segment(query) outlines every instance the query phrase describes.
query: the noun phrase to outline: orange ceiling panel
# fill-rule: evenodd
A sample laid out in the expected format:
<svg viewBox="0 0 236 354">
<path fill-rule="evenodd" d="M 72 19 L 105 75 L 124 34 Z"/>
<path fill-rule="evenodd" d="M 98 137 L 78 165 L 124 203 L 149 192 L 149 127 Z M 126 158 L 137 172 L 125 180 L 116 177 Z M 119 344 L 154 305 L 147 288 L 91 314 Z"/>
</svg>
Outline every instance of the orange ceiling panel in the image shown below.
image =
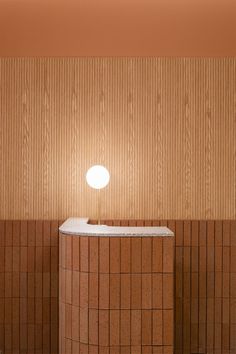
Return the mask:
<svg viewBox="0 0 236 354">
<path fill-rule="evenodd" d="M 236 1 L 230 0 L 108 0 L 0 0 L 0 56 L 236 56 Z"/>
</svg>

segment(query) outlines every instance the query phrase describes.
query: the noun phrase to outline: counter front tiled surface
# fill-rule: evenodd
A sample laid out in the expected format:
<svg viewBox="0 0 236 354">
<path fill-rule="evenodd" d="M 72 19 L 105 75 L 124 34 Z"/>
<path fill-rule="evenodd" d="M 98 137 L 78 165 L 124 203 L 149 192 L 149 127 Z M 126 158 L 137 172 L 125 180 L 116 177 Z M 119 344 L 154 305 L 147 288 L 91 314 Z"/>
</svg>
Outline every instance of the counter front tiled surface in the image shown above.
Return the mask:
<svg viewBox="0 0 236 354">
<path fill-rule="evenodd" d="M 88 353 L 121 353 L 125 354 L 154 353 L 173 353 L 173 281 L 174 237 L 144 235 L 145 228 L 142 228 L 142 233 L 137 235 L 100 235 L 96 237 L 69 233 L 60 227 L 60 353 L 66 353 L 69 346 L 71 354 Z"/>
</svg>

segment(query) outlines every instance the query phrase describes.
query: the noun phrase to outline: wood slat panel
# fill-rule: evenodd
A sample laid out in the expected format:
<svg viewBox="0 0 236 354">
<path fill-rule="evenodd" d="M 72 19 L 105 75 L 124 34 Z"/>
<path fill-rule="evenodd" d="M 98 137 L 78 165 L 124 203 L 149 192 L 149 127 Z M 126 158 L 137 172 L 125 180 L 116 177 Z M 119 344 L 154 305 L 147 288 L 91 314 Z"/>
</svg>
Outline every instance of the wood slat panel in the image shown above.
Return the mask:
<svg viewBox="0 0 236 354">
<path fill-rule="evenodd" d="M 85 173 L 92 164 L 99 163 L 105 164 L 111 172 L 111 183 L 102 193 L 102 218 L 153 219 L 233 219 L 236 215 L 235 195 L 236 191 L 236 128 L 235 124 L 236 58 L 215 59 L 191 58 L 0 58 L 0 65 L 0 206 L 0 219 L 63 219 L 73 215 L 88 215 L 93 218 L 97 218 L 97 193 L 86 186 Z"/>
</svg>

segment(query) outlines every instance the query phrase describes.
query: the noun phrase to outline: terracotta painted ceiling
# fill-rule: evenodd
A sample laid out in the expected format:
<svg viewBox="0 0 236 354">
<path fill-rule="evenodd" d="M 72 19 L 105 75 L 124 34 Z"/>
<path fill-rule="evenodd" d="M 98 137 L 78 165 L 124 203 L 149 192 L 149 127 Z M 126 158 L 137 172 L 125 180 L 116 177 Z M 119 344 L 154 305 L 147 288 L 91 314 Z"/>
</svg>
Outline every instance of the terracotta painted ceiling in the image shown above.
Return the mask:
<svg viewBox="0 0 236 354">
<path fill-rule="evenodd" d="M 230 0 L 0 0 L 0 56 L 236 56 L 236 0 Z"/>
</svg>

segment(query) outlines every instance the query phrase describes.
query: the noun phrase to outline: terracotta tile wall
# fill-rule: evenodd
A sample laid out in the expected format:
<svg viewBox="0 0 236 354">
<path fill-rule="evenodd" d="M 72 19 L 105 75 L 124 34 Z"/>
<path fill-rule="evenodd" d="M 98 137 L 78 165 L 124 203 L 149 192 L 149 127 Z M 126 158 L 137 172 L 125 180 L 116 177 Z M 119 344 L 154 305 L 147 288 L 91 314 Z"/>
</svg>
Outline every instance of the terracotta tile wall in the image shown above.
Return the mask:
<svg viewBox="0 0 236 354">
<path fill-rule="evenodd" d="M 236 220 L 233 221 L 184 221 L 168 222 L 168 224 L 175 233 L 175 254 L 176 258 L 175 263 L 175 354 L 201 353 L 218 354 L 236 354 Z"/>
<path fill-rule="evenodd" d="M 175 354 L 236 354 L 236 220 L 220 221 L 198 221 L 194 220 L 182 221 L 170 221 L 163 221 L 143 222 L 143 224 L 148 224 L 168 226 L 175 234 Z M 133 220 L 129 224 L 134 224 Z M 115 222 L 115 224 L 120 224 L 120 222 Z"/>
<path fill-rule="evenodd" d="M 86 354 L 90 353 L 97 354 L 119 354 L 164 353 L 173 354 L 173 268 L 174 262 L 173 251 L 174 241 L 173 237 L 98 237 L 93 237 L 66 235 L 60 234 L 60 294 L 59 298 L 60 316 L 60 331 L 59 340 L 60 354 Z"/>
<path fill-rule="evenodd" d="M 0 221 L 0 350 L 4 350 L 3 354 L 15 354 L 19 353 L 30 354 L 54 354 L 58 353 L 58 221 Z"/>
<path fill-rule="evenodd" d="M 175 267 L 175 354 L 205 353 L 220 354 L 236 354 L 236 220 L 230 221 L 162 221 L 161 225 L 168 225 L 175 233 L 175 254 L 176 258 Z M 50 354 L 57 353 L 58 303 L 58 221 L 0 221 L 0 349 L 5 348 L 5 353 Z M 134 224 L 134 220 L 129 223 Z"/>
</svg>

